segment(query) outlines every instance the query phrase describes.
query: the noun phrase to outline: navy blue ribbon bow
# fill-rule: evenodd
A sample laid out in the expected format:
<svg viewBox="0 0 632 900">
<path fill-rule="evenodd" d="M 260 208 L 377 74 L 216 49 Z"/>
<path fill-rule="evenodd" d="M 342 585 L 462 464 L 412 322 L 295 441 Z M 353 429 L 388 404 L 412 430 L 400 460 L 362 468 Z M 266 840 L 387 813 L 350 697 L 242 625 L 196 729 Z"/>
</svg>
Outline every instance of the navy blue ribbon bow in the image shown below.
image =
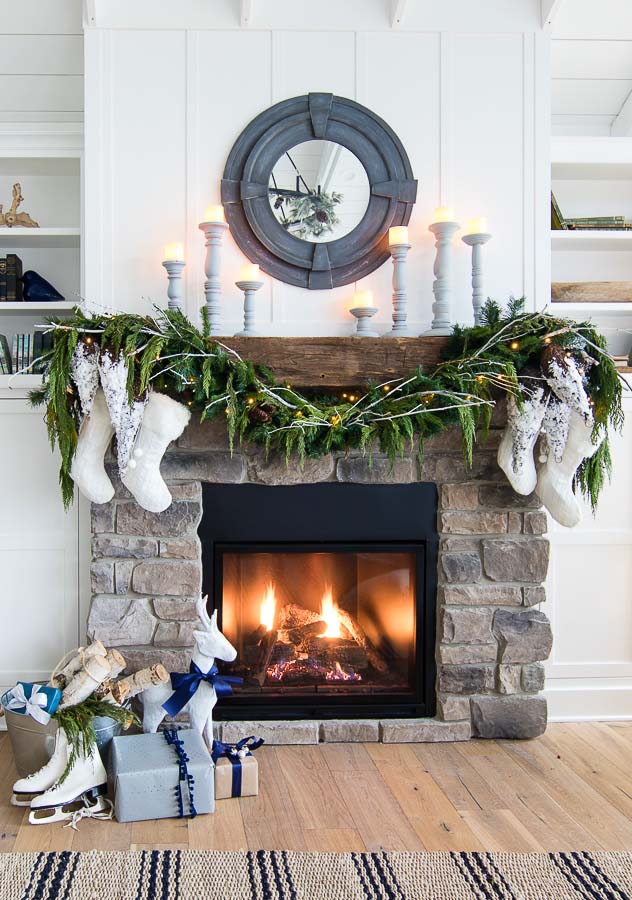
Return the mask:
<svg viewBox="0 0 632 900">
<path fill-rule="evenodd" d="M 170 673 L 171 683 L 174 693 L 161 705 L 171 717 L 175 717 L 195 694 L 201 682 L 205 681 L 215 688 L 218 697 L 226 696 L 232 692 L 232 684 L 242 684 L 244 679 L 234 676 L 221 676 L 217 667 L 214 663 L 208 673 L 203 673 L 195 663 L 191 660 L 189 673 Z"/>
<path fill-rule="evenodd" d="M 219 758 L 226 757 L 231 761 L 232 771 L 231 797 L 241 797 L 242 781 L 242 757 L 239 756 L 239 751 L 245 751 L 245 756 L 252 755 L 252 751 L 256 750 L 264 743 L 264 739 L 260 738 L 255 740 L 254 736 L 248 736 L 233 745 L 214 740 L 211 753 L 213 761 L 216 764 Z"/>
</svg>

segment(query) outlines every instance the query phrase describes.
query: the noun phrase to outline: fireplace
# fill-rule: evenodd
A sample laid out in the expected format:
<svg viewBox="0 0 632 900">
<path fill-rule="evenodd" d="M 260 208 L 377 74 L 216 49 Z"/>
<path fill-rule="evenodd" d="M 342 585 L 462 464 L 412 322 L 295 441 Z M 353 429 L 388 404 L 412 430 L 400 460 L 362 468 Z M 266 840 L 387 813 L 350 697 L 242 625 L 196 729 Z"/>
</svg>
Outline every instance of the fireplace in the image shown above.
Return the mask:
<svg viewBox="0 0 632 900">
<path fill-rule="evenodd" d="M 203 484 L 203 517 L 198 530 L 202 546 L 203 586 L 224 633 L 238 650 L 237 661 L 223 671 L 243 678 L 244 683 L 217 708 L 226 719 L 430 716 L 434 714 L 436 573 L 437 569 L 437 492 L 434 484 L 368 485 L 326 483 L 279 487 Z"/>
</svg>

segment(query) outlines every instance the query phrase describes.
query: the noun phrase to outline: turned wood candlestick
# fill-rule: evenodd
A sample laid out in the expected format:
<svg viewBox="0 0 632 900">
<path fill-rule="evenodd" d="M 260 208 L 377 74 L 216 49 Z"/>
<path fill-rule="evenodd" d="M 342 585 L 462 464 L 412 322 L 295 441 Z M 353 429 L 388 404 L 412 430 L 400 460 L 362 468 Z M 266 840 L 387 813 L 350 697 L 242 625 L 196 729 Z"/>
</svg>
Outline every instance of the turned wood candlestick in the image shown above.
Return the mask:
<svg viewBox="0 0 632 900">
<path fill-rule="evenodd" d="M 228 228 L 228 223 L 220 221 L 215 222 L 204 222 L 199 225 L 199 229 L 204 233 L 206 253 L 205 262 L 205 277 L 204 290 L 209 320 L 210 335 L 221 334 L 221 292 L 220 269 L 221 248 L 224 235 Z"/>
</svg>

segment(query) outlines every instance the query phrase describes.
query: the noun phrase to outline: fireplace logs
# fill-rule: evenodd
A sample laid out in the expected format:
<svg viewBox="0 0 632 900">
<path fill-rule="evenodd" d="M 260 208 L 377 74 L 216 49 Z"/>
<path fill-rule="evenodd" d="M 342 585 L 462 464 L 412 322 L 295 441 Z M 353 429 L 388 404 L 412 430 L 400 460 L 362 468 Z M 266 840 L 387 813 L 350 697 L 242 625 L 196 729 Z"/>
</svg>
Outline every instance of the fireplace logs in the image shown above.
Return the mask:
<svg viewBox="0 0 632 900">
<path fill-rule="evenodd" d="M 371 669 L 382 675 L 389 669 L 385 656 L 374 646 L 355 616 L 331 602 L 318 613 L 292 602 L 284 605 L 269 622 L 273 628 L 262 624 L 247 636 L 243 654 L 245 665 L 240 671 L 249 683 L 256 683 L 262 688 L 266 680 L 290 686 L 314 685 L 325 682 L 361 682 L 370 677 Z"/>
</svg>

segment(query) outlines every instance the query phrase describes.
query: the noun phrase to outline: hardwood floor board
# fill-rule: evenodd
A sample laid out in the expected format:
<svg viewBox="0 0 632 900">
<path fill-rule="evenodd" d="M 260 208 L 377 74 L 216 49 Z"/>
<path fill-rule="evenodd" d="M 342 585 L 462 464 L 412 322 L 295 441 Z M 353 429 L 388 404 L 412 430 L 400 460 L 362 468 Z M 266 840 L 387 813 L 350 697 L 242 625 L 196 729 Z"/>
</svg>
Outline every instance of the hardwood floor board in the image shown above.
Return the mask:
<svg viewBox="0 0 632 900">
<path fill-rule="evenodd" d="M 259 764 L 259 794 L 255 797 L 248 797 L 239 799 L 245 832 L 250 849 L 273 849 L 304 850 L 308 849 L 300 822 L 292 803 L 289 792 L 276 755 L 277 748 L 264 747 L 256 753 Z"/>
<path fill-rule="evenodd" d="M 518 744 L 500 743 L 502 749 L 520 764 L 556 802 L 598 840 L 604 850 L 632 850 L 632 823 L 566 764 L 553 753 L 540 741 L 531 741 Z"/>
<path fill-rule="evenodd" d="M 216 800 L 216 807 L 214 815 L 201 815 L 189 821 L 188 832 L 190 849 L 232 851 L 249 849 L 244 826 L 240 801 L 235 799 Z"/>
<path fill-rule="evenodd" d="M 218 802 L 215 815 L 188 820 L 171 819 L 126 824 L 83 819 L 76 832 L 60 825 L 29 826 L 27 809 L 10 806 L 11 787 L 17 776 L 7 735 L 0 733 L 0 851 L 29 851 L 109 849 L 277 849 L 343 852 L 370 850 L 472 850 L 528 852 L 562 850 L 632 849 L 632 723 L 551 724 L 543 737 L 527 742 L 476 741 L 454 744 L 334 744 L 303 747 L 267 747 L 256 752 L 260 770 L 260 796 Z"/>
<path fill-rule="evenodd" d="M 322 752 L 319 746 L 307 746 L 291 747 L 276 748 L 276 758 L 286 782 L 291 802 L 301 825 L 304 829 L 321 828 L 344 829 L 353 828 L 353 822 Z"/>
<path fill-rule="evenodd" d="M 397 800 L 407 818 L 428 850 L 436 850 L 441 847 L 446 849 L 479 850 L 485 849 L 436 782 L 431 774 L 425 771 L 412 746 L 408 745 L 376 744 L 368 748 L 379 772 Z"/>
<path fill-rule="evenodd" d="M 510 809 L 518 819 L 547 851 L 584 849 L 589 850 L 600 850 L 599 842 L 571 816 L 514 760 L 494 741 L 481 741 L 475 753 L 468 752 L 469 748 L 458 748 L 483 777 L 493 784 L 495 792 L 505 801 L 505 808 Z"/>
<path fill-rule="evenodd" d="M 489 784 L 470 763 L 468 758 L 470 751 L 469 745 L 462 744 L 460 753 L 456 744 L 443 743 L 439 744 L 420 744 L 412 745 L 417 756 L 425 770 L 429 772 L 458 811 L 469 811 L 502 809 L 504 804 L 500 797 L 494 792 Z"/>
<path fill-rule="evenodd" d="M 461 815 L 470 829 L 476 836 L 487 852 L 543 852 L 544 848 L 518 819 L 511 810 L 503 809 L 464 811 Z"/>
<path fill-rule="evenodd" d="M 425 846 L 406 817 L 396 799 L 379 774 L 349 771 L 345 772 L 338 771 L 333 774 L 342 796 L 351 814 L 354 824 L 368 851 L 387 850 L 424 850 Z"/>
<path fill-rule="evenodd" d="M 541 739 L 544 746 L 570 766 L 585 782 L 589 784 L 626 817 L 632 820 L 632 775 L 623 772 L 602 754 L 596 753 L 593 746 L 579 737 L 574 725 L 556 724 L 549 727 Z"/>
<path fill-rule="evenodd" d="M 314 852 L 365 852 L 367 848 L 359 833 L 354 829 L 335 829 L 322 828 L 318 829 L 305 829 L 304 832 L 306 845 Z"/>
</svg>

